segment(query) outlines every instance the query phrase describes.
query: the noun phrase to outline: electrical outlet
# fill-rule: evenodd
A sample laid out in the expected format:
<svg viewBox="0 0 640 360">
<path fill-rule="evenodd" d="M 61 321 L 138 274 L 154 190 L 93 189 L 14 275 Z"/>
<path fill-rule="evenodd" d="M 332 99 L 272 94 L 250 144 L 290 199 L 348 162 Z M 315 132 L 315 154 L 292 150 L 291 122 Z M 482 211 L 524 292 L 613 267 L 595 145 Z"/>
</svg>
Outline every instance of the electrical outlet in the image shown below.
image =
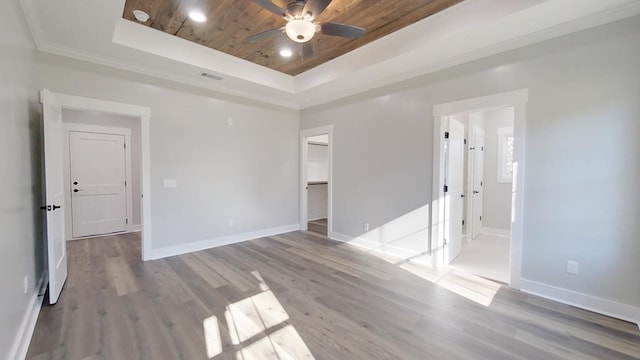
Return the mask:
<svg viewBox="0 0 640 360">
<path fill-rule="evenodd" d="M 369 231 L 369 223 L 364 223 L 363 226 L 364 231 Z"/>
<path fill-rule="evenodd" d="M 579 263 L 574 261 L 568 261 L 567 264 L 567 272 L 574 275 L 578 275 L 579 271 Z"/>
<path fill-rule="evenodd" d="M 24 294 L 27 294 L 28 290 L 28 276 L 25 275 L 23 283 L 23 288 Z"/>
<path fill-rule="evenodd" d="M 228 225 L 229 227 L 233 227 L 234 225 L 234 220 L 230 218 L 229 220 L 228 218 Z"/>
</svg>

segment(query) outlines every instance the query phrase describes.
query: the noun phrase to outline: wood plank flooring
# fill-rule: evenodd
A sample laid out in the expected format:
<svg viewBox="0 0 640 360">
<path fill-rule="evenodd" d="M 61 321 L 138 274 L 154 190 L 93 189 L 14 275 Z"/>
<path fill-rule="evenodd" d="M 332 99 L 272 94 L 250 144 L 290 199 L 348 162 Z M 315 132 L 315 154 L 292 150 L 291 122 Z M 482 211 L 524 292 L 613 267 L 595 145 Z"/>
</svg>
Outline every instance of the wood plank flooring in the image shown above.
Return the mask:
<svg viewBox="0 0 640 360">
<path fill-rule="evenodd" d="M 418 359 L 640 359 L 640 332 L 635 325 L 522 293 L 474 276 L 383 259 L 350 245 L 334 242 L 312 232 L 294 232 L 148 262 L 140 262 L 140 241 L 135 233 L 69 242 L 69 277 L 57 305 L 42 307 L 28 354 L 28 359 Z"/>
<path fill-rule="evenodd" d="M 314 232 L 323 235 L 327 235 L 328 220 L 325 218 L 321 219 L 319 219 L 313 220 L 308 222 L 308 231 Z"/>
</svg>

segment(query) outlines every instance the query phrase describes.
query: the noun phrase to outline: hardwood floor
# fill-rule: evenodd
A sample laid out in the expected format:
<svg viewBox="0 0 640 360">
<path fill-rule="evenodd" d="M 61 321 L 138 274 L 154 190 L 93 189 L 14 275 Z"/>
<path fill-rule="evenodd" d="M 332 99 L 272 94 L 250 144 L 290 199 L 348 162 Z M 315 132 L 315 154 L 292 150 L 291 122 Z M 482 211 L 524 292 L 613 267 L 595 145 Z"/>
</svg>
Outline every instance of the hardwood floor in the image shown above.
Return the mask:
<svg viewBox="0 0 640 360">
<path fill-rule="evenodd" d="M 314 232 L 323 235 L 327 235 L 328 220 L 325 218 L 322 219 L 318 219 L 314 220 L 308 222 L 308 231 Z"/>
<path fill-rule="evenodd" d="M 486 280 L 465 274 L 421 267 L 405 263 L 396 264 L 346 244 L 334 242 L 312 232 L 295 232 L 159 260 L 141 263 L 139 238 L 132 234 L 75 241 L 68 244 L 69 277 L 57 305 L 42 308 L 28 354 L 29 359 L 437 359 L 630 359 L 640 358 L 640 332 L 635 325 L 514 291 Z"/>
</svg>

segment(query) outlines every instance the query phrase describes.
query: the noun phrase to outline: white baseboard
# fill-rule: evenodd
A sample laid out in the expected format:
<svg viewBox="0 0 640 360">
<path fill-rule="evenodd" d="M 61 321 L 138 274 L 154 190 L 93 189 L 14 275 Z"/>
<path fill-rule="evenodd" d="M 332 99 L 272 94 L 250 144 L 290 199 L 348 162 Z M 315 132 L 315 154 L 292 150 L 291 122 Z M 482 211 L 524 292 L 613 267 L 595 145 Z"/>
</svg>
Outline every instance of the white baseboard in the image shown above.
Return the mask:
<svg viewBox="0 0 640 360">
<path fill-rule="evenodd" d="M 511 236 L 511 231 L 509 230 L 494 228 L 486 227 L 482 227 L 480 232 L 483 234 L 497 236 L 510 238 Z"/>
<path fill-rule="evenodd" d="M 640 307 L 625 304 L 602 298 L 537 282 L 525 279 L 521 279 L 521 291 L 549 299 L 580 308 L 634 323 L 640 328 Z"/>
<path fill-rule="evenodd" d="M 44 295 L 39 297 L 39 294 L 43 293 L 47 283 L 45 280 L 46 277 L 44 273 L 39 281 L 35 292 L 33 293 L 17 333 L 7 359 L 22 360 L 26 358 L 28 350 L 35 328 L 39 313 L 43 303 Z"/>
<path fill-rule="evenodd" d="M 142 228 L 141 224 L 135 224 L 137 225 L 132 225 L 130 229 L 130 232 L 140 232 Z"/>
<path fill-rule="evenodd" d="M 151 253 L 151 259 L 158 259 L 208 249 L 240 242 L 299 230 L 301 226 L 298 224 L 292 224 L 245 233 L 237 234 L 187 243 L 174 246 L 153 249 Z"/>
<path fill-rule="evenodd" d="M 329 239 L 350 244 L 367 250 L 381 253 L 404 260 L 409 259 L 414 262 L 421 264 L 430 265 L 432 264 L 431 256 L 426 254 L 389 245 L 382 245 L 378 243 L 362 237 L 355 237 L 335 232 L 330 232 L 328 235 Z"/>
</svg>

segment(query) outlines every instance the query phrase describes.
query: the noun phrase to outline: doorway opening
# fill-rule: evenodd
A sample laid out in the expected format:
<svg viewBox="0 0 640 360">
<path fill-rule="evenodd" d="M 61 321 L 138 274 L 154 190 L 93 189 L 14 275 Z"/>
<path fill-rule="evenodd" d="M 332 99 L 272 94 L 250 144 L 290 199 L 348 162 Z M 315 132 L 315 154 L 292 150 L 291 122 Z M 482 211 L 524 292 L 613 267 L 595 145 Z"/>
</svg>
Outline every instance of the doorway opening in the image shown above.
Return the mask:
<svg viewBox="0 0 640 360">
<path fill-rule="evenodd" d="M 460 114 L 448 117 L 449 127 L 453 129 L 456 125 L 461 128 L 462 146 L 454 147 L 460 136 L 450 129 L 449 144 L 445 149 L 445 183 L 451 188 L 450 184 L 463 184 L 459 193 L 451 194 L 451 203 L 445 203 L 445 212 L 451 213 L 451 218 L 456 217 L 456 221 L 460 221 L 460 228 L 455 230 L 462 235 L 460 241 L 450 233 L 451 245 L 446 250 L 448 258 L 446 262 L 450 267 L 503 283 L 509 283 L 509 257 L 510 251 L 513 162 L 514 136 L 513 138 L 514 110 L 512 106 L 491 109 Z M 461 163 L 458 169 L 449 169 L 449 159 L 455 160 L 459 155 L 452 152 L 462 150 Z"/>
<path fill-rule="evenodd" d="M 67 241 L 111 234 L 141 231 L 141 188 L 140 184 L 141 170 L 140 121 L 134 117 L 94 111 L 87 111 L 72 109 L 62 109 L 63 135 L 63 153 L 64 183 L 67 206 L 65 210 L 65 237 Z"/>
<path fill-rule="evenodd" d="M 434 263 L 502 282 L 507 283 L 512 287 L 519 288 L 521 269 L 523 191 L 525 108 L 528 95 L 526 90 L 522 90 L 434 106 L 434 202 L 432 218 L 432 251 Z"/>
<path fill-rule="evenodd" d="M 44 149 L 45 171 L 44 178 L 46 203 L 42 208 L 46 213 L 46 247 L 47 251 L 46 262 L 49 287 L 49 303 L 53 304 L 57 302 L 67 277 L 67 231 L 68 211 L 73 212 L 73 201 L 68 200 L 72 193 L 79 193 L 83 184 L 74 180 L 65 181 L 65 146 L 71 147 L 72 140 L 70 130 L 65 131 L 62 112 L 72 110 L 126 116 L 139 121 L 140 167 L 140 175 L 138 181 L 140 189 L 140 224 L 141 254 L 142 260 L 152 259 L 151 246 L 150 172 L 149 129 L 150 109 L 145 107 L 55 93 L 43 88 L 41 92 L 41 102 L 43 106 Z M 117 137 L 95 136 L 101 132 L 86 128 L 82 131 L 76 131 L 77 135 L 94 134 L 87 137 L 92 141 L 104 140 L 116 143 Z M 103 163 L 90 160 L 85 163 L 90 165 L 90 170 L 84 169 L 83 179 L 92 179 L 91 174 L 104 170 Z M 107 153 L 117 147 L 107 146 L 100 151 Z M 81 156 L 86 149 L 83 145 L 78 148 L 77 154 Z M 111 191 L 117 193 L 112 199 L 121 199 L 123 195 L 119 192 Z M 94 144 L 89 144 L 90 150 L 95 150 Z M 126 161 L 124 170 L 115 170 L 126 173 Z M 110 194 L 109 190 L 104 192 Z M 95 190 L 95 186 L 90 190 Z"/>
<path fill-rule="evenodd" d="M 300 199 L 300 230 L 306 230 L 326 236 L 330 234 L 332 230 L 331 216 L 332 212 L 332 175 L 332 142 L 333 130 L 332 126 L 302 130 L 300 138 L 300 151 L 301 157 L 300 170 L 301 188 Z"/>
</svg>

